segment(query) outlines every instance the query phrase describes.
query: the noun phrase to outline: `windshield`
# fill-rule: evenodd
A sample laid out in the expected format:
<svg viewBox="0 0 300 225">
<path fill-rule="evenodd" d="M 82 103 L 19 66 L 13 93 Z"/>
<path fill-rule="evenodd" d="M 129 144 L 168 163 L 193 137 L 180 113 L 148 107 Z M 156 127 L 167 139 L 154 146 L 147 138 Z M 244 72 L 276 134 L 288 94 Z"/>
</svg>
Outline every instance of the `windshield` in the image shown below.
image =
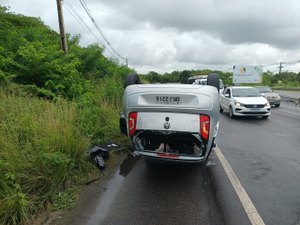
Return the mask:
<svg viewBox="0 0 300 225">
<path fill-rule="evenodd" d="M 258 91 L 257 89 L 253 88 L 233 88 L 232 91 L 232 96 L 235 97 L 257 97 L 261 96 Z"/>
<path fill-rule="evenodd" d="M 261 93 L 269 93 L 274 92 L 270 89 L 272 88 L 267 87 L 263 86 L 265 87 L 254 87 Z"/>
<path fill-rule="evenodd" d="M 197 84 L 203 85 L 207 85 L 207 79 L 196 79 L 195 82 Z"/>
<path fill-rule="evenodd" d="M 193 84 L 195 80 L 195 78 L 189 78 L 188 80 L 188 84 Z"/>
</svg>

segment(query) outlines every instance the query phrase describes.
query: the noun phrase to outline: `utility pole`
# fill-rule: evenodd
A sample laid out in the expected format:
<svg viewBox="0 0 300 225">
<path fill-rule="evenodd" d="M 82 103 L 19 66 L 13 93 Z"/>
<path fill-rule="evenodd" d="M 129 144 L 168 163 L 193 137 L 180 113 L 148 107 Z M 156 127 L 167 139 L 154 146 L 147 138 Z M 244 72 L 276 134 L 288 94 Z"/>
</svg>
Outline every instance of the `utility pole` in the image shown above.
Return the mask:
<svg viewBox="0 0 300 225">
<path fill-rule="evenodd" d="M 125 58 L 126 63 L 126 67 L 128 67 L 128 58 Z"/>
<path fill-rule="evenodd" d="M 61 1 L 63 0 L 57 0 L 57 7 L 58 15 L 59 25 L 60 31 L 61 43 L 62 50 L 66 53 L 68 53 L 68 49 L 66 36 L 64 26 L 63 14 L 62 10 L 62 6 Z"/>
<path fill-rule="evenodd" d="M 279 69 L 279 73 L 280 75 L 283 67 L 282 64 L 284 63 L 280 62 Z"/>
</svg>

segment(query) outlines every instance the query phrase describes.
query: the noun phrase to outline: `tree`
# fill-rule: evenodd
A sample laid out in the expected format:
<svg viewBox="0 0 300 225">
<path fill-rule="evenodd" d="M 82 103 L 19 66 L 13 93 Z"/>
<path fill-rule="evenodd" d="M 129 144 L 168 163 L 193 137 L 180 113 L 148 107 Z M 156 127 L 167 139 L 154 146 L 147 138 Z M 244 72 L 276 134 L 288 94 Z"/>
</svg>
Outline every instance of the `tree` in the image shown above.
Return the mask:
<svg viewBox="0 0 300 225">
<path fill-rule="evenodd" d="M 187 70 L 185 70 L 180 74 L 179 79 L 180 83 L 187 84 L 188 83 L 188 79 L 192 74 L 192 72 Z"/>
<path fill-rule="evenodd" d="M 160 76 L 157 72 L 151 71 L 146 75 L 146 78 L 152 83 L 156 83 L 161 81 L 160 78 L 161 74 Z"/>
</svg>

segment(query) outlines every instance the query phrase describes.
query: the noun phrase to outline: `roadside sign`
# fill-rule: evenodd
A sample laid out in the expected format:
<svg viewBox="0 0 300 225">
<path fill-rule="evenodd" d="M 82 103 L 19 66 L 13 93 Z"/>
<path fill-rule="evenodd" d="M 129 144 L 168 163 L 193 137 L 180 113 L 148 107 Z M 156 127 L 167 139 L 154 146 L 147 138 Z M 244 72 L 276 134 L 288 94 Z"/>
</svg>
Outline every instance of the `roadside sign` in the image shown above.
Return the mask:
<svg viewBox="0 0 300 225">
<path fill-rule="evenodd" d="M 261 66 L 234 66 L 233 69 L 233 82 L 234 84 L 253 83 L 261 83 L 262 81 L 262 77 L 263 67 Z"/>
</svg>

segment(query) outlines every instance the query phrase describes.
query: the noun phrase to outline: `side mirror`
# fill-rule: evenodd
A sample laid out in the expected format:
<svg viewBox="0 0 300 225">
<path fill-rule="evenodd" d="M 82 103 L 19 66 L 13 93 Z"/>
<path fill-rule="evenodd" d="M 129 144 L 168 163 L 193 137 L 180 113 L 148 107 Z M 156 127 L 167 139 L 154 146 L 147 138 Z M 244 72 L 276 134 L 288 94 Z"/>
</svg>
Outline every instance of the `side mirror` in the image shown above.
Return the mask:
<svg viewBox="0 0 300 225">
<path fill-rule="evenodd" d="M 223 95 L 227 98 L 228 98 L 231 96 L 227 93 Z"/>
</svg>

